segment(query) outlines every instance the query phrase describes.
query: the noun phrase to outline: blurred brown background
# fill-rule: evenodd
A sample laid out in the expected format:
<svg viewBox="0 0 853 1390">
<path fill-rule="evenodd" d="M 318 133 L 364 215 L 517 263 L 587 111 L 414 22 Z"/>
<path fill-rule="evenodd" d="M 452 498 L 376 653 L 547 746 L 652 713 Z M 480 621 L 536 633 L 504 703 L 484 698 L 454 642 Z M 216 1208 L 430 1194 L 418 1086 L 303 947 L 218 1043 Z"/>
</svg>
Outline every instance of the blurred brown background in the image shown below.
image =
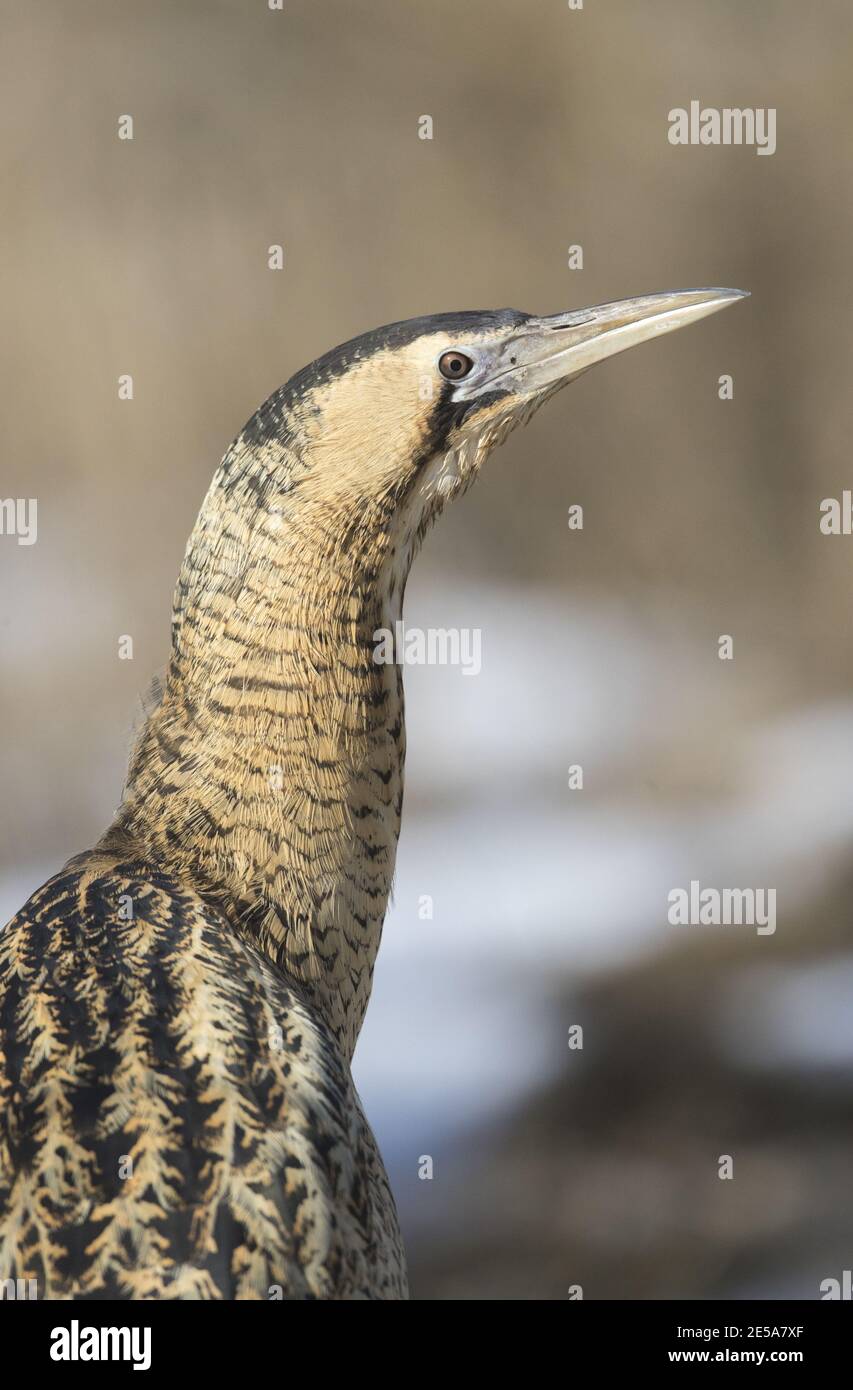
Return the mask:
<svg viewBox="0 0 853 1390">
<path fill-rule="evenodd" d="M 849 538 L 820 535 L 819 502 L 850 485 L 851 9 L 844 1 L 590 0 L 576 13 L 563 0 L 287 1 L 277 14 L 261 0 L 6 4 L 2 7 L 3 453 L 0 496 L 39 498 L 37 545 L 0 538 L 3 761 L 0 892 L 8 916 L 34 886 L 102 830 L 118 798 L 138 697 L 167 656 L 171 588 L 197 507 L 222 451 L 266 394 L 325 348 L 385 321 L 448 309 L 510 306 L 543 313 L 688 284 L 749 288 L 746 304 L 592 372 L 515 435 L 428 541 L 410 586 L 409 621 L 483 627 L 483 678 L 420 669 L 408 674 L 411 756 L 398 888 L 356 1073 L 399 1192 L 417 1297 L 561 1297 L 578 1282 L 588 1297 L 813 1296 L 853 1258 L 850 1191 L 853 948 L 849 928 L 853 703 Z M 778 933 L 666 927 L 666 891 L 694 877 L 719 886 L 778 886 Z M 777 152 L 669 145 L 668 111 L 690 104 L 777 108 Z M 735 662 L 717 661 L 718 634 L 735 635 Z M 566 767 L 584 764 L 585 792 L 568 792 Z M 566 1028 L 584 1024 L 584 1053 L 567 1051 Z M 735 1155 L 735 1181 L 718 1181 L 719 1154 Z M 435 923 L 417 919 L 422 893 L 436 897 Z M 586 529 L 569 532 L 565 509 L 580 502 Z M 117 400 L 119 374 L 133 374 L 134 402 Z M 267 269 L 269 244 L 284 244 L 284 271 Z M 719 374 L 733 374 L 734 400 L 718 401 Z M 435 1157 L 433 1182 L 416 1178 L 422 1153 Z M 567 247 L 583 245 L 584 270 L 567 269 Z M 118 660 L 118 636 L 134 636 L 134 660 Z M 123 113 L 134 116 L 132 143 L 115 134 Z M 434 117 L 434 140 L 418 140 L 420 115 Z"/>
</svg>

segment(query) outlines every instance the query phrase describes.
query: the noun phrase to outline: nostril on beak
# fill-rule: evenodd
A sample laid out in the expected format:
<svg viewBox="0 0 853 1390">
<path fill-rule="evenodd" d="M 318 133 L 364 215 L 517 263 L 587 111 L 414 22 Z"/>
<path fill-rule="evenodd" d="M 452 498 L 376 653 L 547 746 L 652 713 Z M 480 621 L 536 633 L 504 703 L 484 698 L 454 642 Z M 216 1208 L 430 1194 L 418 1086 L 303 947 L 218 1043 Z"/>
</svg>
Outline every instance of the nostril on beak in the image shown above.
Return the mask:
<svg viewBox="0 0 853 1390">
<path fill-rule="evenodd" d="M 567 328 L 583 325 L 594 321 L 596 317 L 595 313 L 583 311 L 568 311 L 562 314 L 551 316 L 544 320 L 544 327 L 550 331 L 561 331 Z"/>
</svg>

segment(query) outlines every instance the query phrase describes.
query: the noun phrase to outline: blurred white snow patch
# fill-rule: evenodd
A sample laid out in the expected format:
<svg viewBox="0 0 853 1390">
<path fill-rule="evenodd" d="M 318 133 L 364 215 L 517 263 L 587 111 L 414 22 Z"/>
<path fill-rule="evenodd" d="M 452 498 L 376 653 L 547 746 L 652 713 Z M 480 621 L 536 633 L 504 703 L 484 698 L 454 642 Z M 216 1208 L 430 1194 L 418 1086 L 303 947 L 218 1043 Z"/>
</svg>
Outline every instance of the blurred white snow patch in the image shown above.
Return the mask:
<svg viewBox="0 0 853 1390">
<path fill-rule="evenodd" d="M 547 591 L 431 585 L 428 591 L 417 585 L 415 574 L 406 596 L 406 627 L 479 630 L 482 634 L 482 668 L 477 675 L 466 675 L 460 665 L 412 667 L 405 671 L 408 733 L 407 788 L 417 798 L 432 792 L 446 798 L 462 791 L 506 788 L 519 778 L 562 792 L 568 763 L 581 761 L 605 768 L 642 748 L 665 742 L 685 719 L 683 679 L 695 665 L 686 619 L 683 644 L 667 639 L 651 613 L 646 615 L 648 625 L 638 629 L 623 605 L 604 601 L 567 604 Z M 723 700 L 725 687 L 715 664 L 711 671 Z"/>
<path fill-rule="evenodd" d="M 437 949 L 431 959 L 383 961 L 378 970 L 371 1008 L 382 1022 L 363 1030 L 356 1052 L 354 1074 L 369 1118 L 385 1146 L 408 1147 L 416 1154 L 429 1145 L 488 1120 L 560 1071 L 567 1043 L 531 983 L 485 967 L 474 979 L 469 971 L 449 970 Z"/>
<path fill-rule="evenodd" d="M 491 1105 L 503 1074 L 507 1102 L 548 1075 L 555 1059 L 548 1027 L 499 1028 L 499 1015 L 514 1005 L 535 1021 L 555 978 L 568 982 L 670 945 L 691 931 L 717 932 L 722 945 L 733 928 L 676 928 L 667 923 L 668 892 L 698 878 L 702 886 L 776 888 L 778 934 L 833 880 L 853 842 L 853 783 L 844 751 L 853 743 L 853 703 L 828 704 L 762 723 L 736 717 L 737 673 L 695 636 L 705 628 L 689 612 L 638 625 L 621 604 L 561 604 L 549 595 L 447 590 L 418 595 L 406 618 L 414 626 L 483 627 L 483 670 L 476 678 L 449 667 L 407 670 L 408 792 L 393 905 L 388 915 L 372 1001 L 356 1056 L 356 1075 L 366 1092 L 404 1095 L 412 1075 L 424 1097 L 446 1096 L 445 1110 L 475 1117 L 481 1097 Z M 726 763 L 720 789 L 637 782 L 637 769 L 674 761 L 714 739 Z M 508 994 L 494 984 L 497 1014 L 482 1006 L 483 979 L 509 981 Z M 567 766 L 584 764 L 585 790 L 568 789 Z M 435 981 L 452 979 L 453 1007 L 443 1008 Z M 416 1038 L 401 1023 L 401 1015 L 423 1020 Z M 420 915 L 430 899 L 432 918 Z"/>
</svg>

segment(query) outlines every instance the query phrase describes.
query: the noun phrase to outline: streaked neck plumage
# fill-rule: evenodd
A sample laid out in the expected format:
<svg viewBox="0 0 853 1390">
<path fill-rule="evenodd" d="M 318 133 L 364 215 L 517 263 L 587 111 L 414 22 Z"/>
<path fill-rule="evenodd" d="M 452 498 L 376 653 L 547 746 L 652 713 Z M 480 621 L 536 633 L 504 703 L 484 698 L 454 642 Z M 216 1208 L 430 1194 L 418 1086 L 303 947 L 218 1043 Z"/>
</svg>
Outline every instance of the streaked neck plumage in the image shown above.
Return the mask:
<svg viewBox="0 0 853 1390">
<path fill-rule="evenodd" d="M 161 701 L 149 717 L 135 750 L 119 822 L 168 866 L 211 889 L 269 957 L 305 988 L 351 1056 L 369 998 L 373 969 L 392 880 L 402 801 L 405 742 L 401 669 L 374 662 L 374 633 L 398 615 L 415 538 L 392 529 L 386 516 L 339 516 L 329 498 L 313 498 L 298 447 L 255 447 L 241 439 L 226 457 L 208 493 L 187 550 L 176 593 L 172 656 Z"/>
</svg>

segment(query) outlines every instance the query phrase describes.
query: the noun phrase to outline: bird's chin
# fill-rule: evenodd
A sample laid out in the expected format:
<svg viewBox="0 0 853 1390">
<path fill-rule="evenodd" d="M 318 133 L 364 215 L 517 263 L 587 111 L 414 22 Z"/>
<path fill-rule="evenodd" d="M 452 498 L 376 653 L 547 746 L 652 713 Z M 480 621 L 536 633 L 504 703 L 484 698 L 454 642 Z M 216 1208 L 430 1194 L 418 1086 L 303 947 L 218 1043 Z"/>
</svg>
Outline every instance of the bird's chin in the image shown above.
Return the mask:
<svg viewBox="0 0 853 1390">
<path fill-rule="evenodd" d="M 450 501 L 466 492 L 477 478 L 486 459 L 515 429 L 526 422 L 542 402 L 539 398 L 505 397 L 501 400 L 475 412 L 470 412 L 463 425 L 457 428 L 449 438 L 444 449 L 431 460 L 422 478 L 421 493 L 425 520 L 432 522 Z"/>
<path fill-rule="evenodd" d="M 530 392 L 484 391 L 483 396 L 471 404 L 460 426 L 448 443 L 453 449 L 478 455 L 478 465 L 489 451 L 497 447 L 517 428 L 527 423 L 540 406 L 565 384 L 565 380 L 553 384 L 543 391 Z"/>
</svg>

